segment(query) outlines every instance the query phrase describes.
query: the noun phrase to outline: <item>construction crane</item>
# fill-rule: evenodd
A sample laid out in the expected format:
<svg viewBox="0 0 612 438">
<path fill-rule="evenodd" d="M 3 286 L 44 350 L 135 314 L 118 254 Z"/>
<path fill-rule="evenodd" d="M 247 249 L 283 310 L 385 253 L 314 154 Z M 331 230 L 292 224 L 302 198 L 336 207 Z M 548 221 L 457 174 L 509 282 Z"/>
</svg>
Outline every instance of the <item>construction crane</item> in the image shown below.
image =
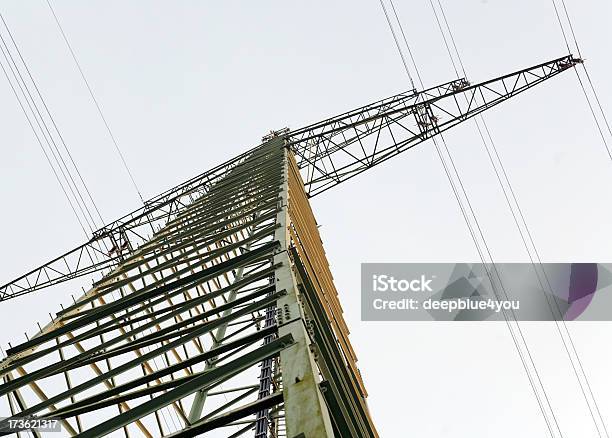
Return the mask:
<svg viewBox="0 0 612 438">
<path fill-rule="evenodd" d="M 583 62 L 569 55 L 476 84 L 460 79 L 421 91 L 407 91 L 298 129 L 270 131 L 256 147 L 147 201 L 144 206 L 100 228 L 87 242 L 0 287 L 0 302 L 85 276 L 100 275 L 89 290 L 56 314 L 53 320 L 27 341 L 11 347 L 0 364 L 0 397 L 6 397 L 13 418 L 54 419 L 69 436 L 96 437 L 117 433 L 127 436 L 195 436 L 210 432 L 211 436 L 300 437 L 378 437 L 366 403 L 367 395 L 309 199 Z M 9 420 L 1 420 L 0 435 L 12 434 Z"/>
</svg>

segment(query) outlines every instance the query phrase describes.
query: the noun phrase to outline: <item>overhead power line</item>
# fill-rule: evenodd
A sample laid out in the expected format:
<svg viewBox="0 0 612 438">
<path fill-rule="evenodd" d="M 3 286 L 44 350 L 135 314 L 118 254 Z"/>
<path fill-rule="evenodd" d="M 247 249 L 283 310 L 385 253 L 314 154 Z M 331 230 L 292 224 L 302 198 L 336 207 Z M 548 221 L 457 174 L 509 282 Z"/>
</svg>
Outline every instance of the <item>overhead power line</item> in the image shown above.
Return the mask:
<svg viewBox="0 0 612 438">
<path fill-rule="evenodd" d="M 575 348 L 571 337 L 569 337 L 571 347 L 574 351 L 578 364 L 578 368 L 583 374 L 586 386 L 586 390 L 581 386 L 584 396 L 596 426 L 599 436 L 602 436 L 599 425 L 595 419 L 596 414 L 601 424 L 601 428 L 605 436 L 609 438 L 609 434 L 604 420 L 579 356 Z M 572 52 L 567 34 L 571 34 L 574 45 L 580 58 L 584 60 L 576 35 L 572 21 L 565 0 L 560 0 L 569 28 L 567 33 L 555 0 L 551 0 L 560 29 L 568 52 Z M 575 69 L 576 75 L 599 133 L 602 139 L 604 146 L 612 163 L 612 152 L 606 140 L 605 135 L 599 121 L 584 84 L 577 69 Z M 604 122 L 611 137 L 612 137 L 612 131 L 605 112 L 600 100 L 598 94 L 585 63 L 582 63 L 582 66 Z M 593 403 L 595 412 L 594 413 L 588 401 L 586 391 L 588 393 Z"/>
<path fill-rule="evenodd" d="M 500 168 L 499 171 L 488 146 L 477 119 L 475 119 L 476 126 L 505 198 L 537 277 L 556 325 L 560 337 L 576 378 L 579 384 L 586 403 L 597 431 L 602 436 L 587 393 L 588 391 L 605 431 L 605 426 L 595 399 L 592 393 L 588 379 L 565 321 L 561 316 L 561 310 L 556 300 L 551 300 L 544 291 L 548 290 L 552 295 L 552 287 L 541 260 L 538 250 L 528 226 L 516 194 L 513 188 L 490 131 L 482 114 L 480 118 Z M 439 8 L 454 50 L 455 55 L 464 74 L 467 78 L 467 73 L 441 1 L 437 0 Z M 435 7 L 430 0 L 433 11 L 436 16 L 443 39 L 448 50 L 450 59 L 457 73 L 457 70 L 446 39 L 445 33 L 438 19 Z M 508 188 L 517 210 L 516 214 L 502 180 L 502 175 Z M 534 260 L 527 241 L 530 242 L 536 260 Z M 520 225 L 517 216 L 521 218 L 522 225 L 525 229 L 525 235 Z M 579 376 L 579 372 L 584 376 L 585 385 Z M 544 285 L 539 271 L 541 271 L 546 285 Z"/>
<path fill-rule="evenodd" d="M 507 295 L 500 275 L 495 266 L 494 260 L 466 190 L 444 137 L 440 134 L 444 148 L 450 161 L 449 165 L 436 139 L 432 138 L 438 155 L 472 239 L 480 259 L 484 266 L 487 264 L 487 257 L 493 267 L 491 271 L 485 268 L 491 285 L 496 296 Z M 504 318 L 516 349 L 549 431 L 552 437 L 554 437 L 550 418 L 544 406 L 545 402 L 552 415 L 552 420 L 556 425 L 556 419 L 549 400 L 527 343 L 520 327 L 513 314 L 512 316 L 516 326 L 511 325 L 511 319 L 504 311 Z M 402 25 L 392 0 L 389 0 L 395 15 L 406 45 L 410 49 Z M 418 68 L 412 57 L 413 64 L 423 88 L 424 86 Z M 536 379 L 541 388 L 545 400 L 542 399 L 536 385 Z M 484 250 L 479 242 L 478 235 L 483 242 Z M 403 59 L 401 48 L 398 43 L 398 49 Z M 466 201 L 467 206 L 462 199 L 461 192 Z M 535 378 L 532 374 L 531 368 L 535 371 Z M 497 283 L 501 288 L 501 293 L 497 287 Z M 384 10 L 384 5 L 381 0 L 381 4 Z"/>
<path fill-rule="evenodd" d="M 94 94 L 93 90 L 88 81 L 72 47 L 55 11 L 51 4 L 50 0 L 46 0 L 49 8 L 73 59 L 78 70 L 84 82 L 98 113 L 100 116 L 118 155 L 131 181 L 134 188 L 143 204 L 146 203 L 132 173 L 114 135 L 97 99 Z"/>
<path fill-rule="evenodd" d="M 554 10 L 562 35 L 566 47 L 569 53 L 571 53 L 570 42 L 569 43 L 568 32 L 572 35 L 574 45 L 580 58 L 584 59 L 581 52 L 567 7 L 564 0 L 560 0 L 569 26 L 569 31 L 566 31 L 559 9 L 555 0 L 551 0 Z M 599 133 L 605 148 L 612 163 L 612 151 L 607 141 L 602 127 L 601 126 L 595 110 L 582 79 L 577 69 L 575 69 L 576 75 Z M 612 129 L 609 122 L 587 68 L 583 62 L 582 66 L 595 99 L 601 115 L 606 126 L 609 134 L 612 138 Z"/>
<path fill-rule="evenodd" d="M 52 171 L 76 218 L 86 237 L 90 236 L 89 235 L 67 192 L 46 150 L 31 120 L 29 115 L 20 98 L 13 84 L 7 71 L 1 62 L 0 66 L 17 100 L 38 143 Z"/>
<path fill-rule="evenodd" d="M 5 38 L 0 31 L 0 47 L 6 67 L 2 67 L 4 73 L 32 130 L 48 162 L 84 232 L 88 234 L 87 229 L 92 232 L 104 223 L 101 214 L 63 137 L 41 92 L 3 15 L 0 12 L 0 19 L 8 37 Z M 99 222 L 94 216 L 93 210 L 97 215 Z M 10 47 L 8 41 L 12 43 Z"/>
<path fill-rule="evenodd" d="M 550 436 L 554 437 L 556 432 L 561 438 L 563 436 L 554 411 L 550 402 L 550 399 L 541 379 L 540 374 L 536 366 L 523 334 L 517 322 L 516 323 L 517 327 L 534 371 L 537 382 L 543 395 L 543 400 L 540 396 L 532 378 L 528 375 L 533 390 L 549 432 Z M 430 0 L 430 5 L 434 14 L 437 25 L 441 35 L 451 63 L 458 79 L 460 76 L 457 65 L 458 64 L 467 79 L 467 74 L 449 25 L 441 4 L 438 0 L 438 5 L 442 13 L 443 20 L 449 33 L 457 61 L 455 64 L 454 56 L 435 7 L 433 1 Z M 477 118 L 474 120 L 481 139 L 489 157 L 491 157 L 487 144 L 485 140 Z M 492 160 L 491 162 L 495 172 L 501 185 L 498 171 Z M 481 117 L 482 123 L 486 125 L 485 119 Z M 516 217 L 511 207 L 511 211 L 516 221 Z M 506 193 L 502 184 L 502 189 L 505 196 Z M 521 238 L 525 241 L 521 232 Z"/>
<path fill-rule="evenodd" d="M 415 90 L 415 85 L 402 50 L 398 39 L 390 19 L 389 15 L 385 6 L 383 0 L 379 0 L 387 22 L 392 35 L 400 57 L 402 61 L 404 67 L 409 79 L 412 89 Z"/>
</svg>

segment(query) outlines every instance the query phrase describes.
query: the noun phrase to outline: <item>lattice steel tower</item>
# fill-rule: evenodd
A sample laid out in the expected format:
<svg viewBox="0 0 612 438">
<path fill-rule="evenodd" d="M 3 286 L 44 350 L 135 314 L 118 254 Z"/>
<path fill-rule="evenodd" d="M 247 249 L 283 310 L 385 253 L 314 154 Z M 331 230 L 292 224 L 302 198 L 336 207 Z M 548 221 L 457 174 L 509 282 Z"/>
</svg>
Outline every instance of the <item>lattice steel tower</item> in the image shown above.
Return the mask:
<svg viewBox="0 0 612 438">
<path fill-rule="evenodd" d="M 259 146 L 148 201 L 145 206 L 97 231 L 86 243 L 0 288 L 1 301 L 88 275 L 102 273 L 87 292 L 61 311 L 31 339 L 8 350 L 8 357 L 0 362 L 0 393 L 11 416 L 60 417 L 65 435 L 86 437 L 115 436 L 238 436 L 308 438 L 378 436 L 366 405 L 367 396 L 317 226 L 308 199 L 581 62 L 570 55 L 475 85 L 462 78 L 427 90 L 402 93 L 297 130 L 272 132 Z M 0 421 L 0 434 L 7 434 L 7 421 Z"/>
</svg>

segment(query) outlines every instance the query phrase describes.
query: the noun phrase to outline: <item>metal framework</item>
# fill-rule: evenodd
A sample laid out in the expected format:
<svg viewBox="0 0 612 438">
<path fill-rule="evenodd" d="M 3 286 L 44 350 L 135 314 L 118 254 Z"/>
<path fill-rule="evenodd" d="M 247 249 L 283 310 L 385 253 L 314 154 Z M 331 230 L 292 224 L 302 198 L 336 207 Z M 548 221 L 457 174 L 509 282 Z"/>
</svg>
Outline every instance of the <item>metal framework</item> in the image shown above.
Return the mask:
<svg viewBox="0 0 612 438">
<path fill-rule="evenodd" d="M 95 232 L 91 240 L 0 288 L 0 302 L 84 276 L 99 275 L 90 290 L 60 312 L 31 339 L 8 350 L 8 357 L 0 362 L 0 395 L 14 416 L 60 417 L 66 434 L 91 438 L 113 434 L 128 436 L 240 436 L 249 432 L 257 437 L 377 437 L 366 403 L 366 394 L 338 297 L 308 199 L 576 65 L 581 60 L 567 56 L 475 85 L 461 79 L 419 92 L 403 93 L 296 130 L 273 132 L 261 145 L 148 201 L 145 206 Z M 0 421 L 0 435 L 6 434 L 7 421 Z"/>
<path fill-rule="evenodd" d="M 314 196 L 451 128 L 582 62 L 569 55 L 474 85 L 462 78 L 418 92 L 414 91 L 399 94 L 288 133 L 289 145 L 296 154 L 298 165 L 305 173 L 306 190 L 309 196 Z"/>
<path fill-rule="evenodd" d="M 459 79 L 419 92 L 413 91 L 396 95 L 299 129 L 279 131 L 273 135 L 283 137 L 295 155 L 304 180 L 308 197 L 312 197 L 443 132 L 488 109 L 582 62 L 569 55 L 471 86 L 466 79 Z M 147 201 L 146 205 L 114 221 L 94 233 L 89 241 L 0 287 L 0 302 L 85 275 L 107 270 L 116 266 L 127 256 L 150 238 L 151 234 L 167 223 L 183 209 L 206 193 L 227 172 L 244 161 L 254 150 L 250 150 Z"/>
</svg>

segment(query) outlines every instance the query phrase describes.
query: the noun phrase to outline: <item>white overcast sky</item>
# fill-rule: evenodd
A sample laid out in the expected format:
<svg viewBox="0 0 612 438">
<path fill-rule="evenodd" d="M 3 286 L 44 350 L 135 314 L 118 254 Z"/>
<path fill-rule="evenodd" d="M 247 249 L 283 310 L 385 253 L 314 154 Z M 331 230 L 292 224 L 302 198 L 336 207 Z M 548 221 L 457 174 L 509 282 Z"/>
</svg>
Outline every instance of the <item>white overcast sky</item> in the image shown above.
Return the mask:
<svg viewBox="0 0 612 438">
<path fill-rule="evenodd" d="M 150 197 L 257 144 L 265 132 L 287 126 L 294 128 L 410 88 L 378 1 L 97 1 L 55 0 L 55 8 L 145 197 Z M 370 397 L 368 402 L 382 437 L 544 437 L 547 431 L 505 325 L 495 323 L 377 323 L 360 321 L 359 275 L 361 262 L 477 262 L 477 256 L 433 147 L 426 143 L 312 200 Z M 486 113 L 487 120 L 544 262 L 611 261 L 612 165 L 599 138 L 574 73 L 569 71 Z M 106 221 L 137 208 L 139 202 L 104 130 L 44 0 L 0 0 L 0 6 Z M 82 242 L 82 234 L 4 78 L 0 79 L 0 198 L 0 284 Z M 567 53 L 549 0 L 465 0 L 443 2 L 471 81 L 475 82 L 551 59 Z M 451 131 L 446 137 L 496 261 L 528 260 L 472 122 Z M 524 323 L 523 329 L 565 438 L 598 437 L 553 325 Z M 612 110 L 612 84 L 609 80 L 612 4 L 609 0 L 566 0 L 582 50 L 604 106 Z M 426 86 L 453 79 L 453 72 L 427 0 L 395 2 Z M 576 323 L 568 325 L 608 428 L 612 432 L 611 323 Z M 0 304 L 0 346 L 24 340 L 24 331 L 30 334 L 78 290 L 61 287 Z"/>
</svg>

